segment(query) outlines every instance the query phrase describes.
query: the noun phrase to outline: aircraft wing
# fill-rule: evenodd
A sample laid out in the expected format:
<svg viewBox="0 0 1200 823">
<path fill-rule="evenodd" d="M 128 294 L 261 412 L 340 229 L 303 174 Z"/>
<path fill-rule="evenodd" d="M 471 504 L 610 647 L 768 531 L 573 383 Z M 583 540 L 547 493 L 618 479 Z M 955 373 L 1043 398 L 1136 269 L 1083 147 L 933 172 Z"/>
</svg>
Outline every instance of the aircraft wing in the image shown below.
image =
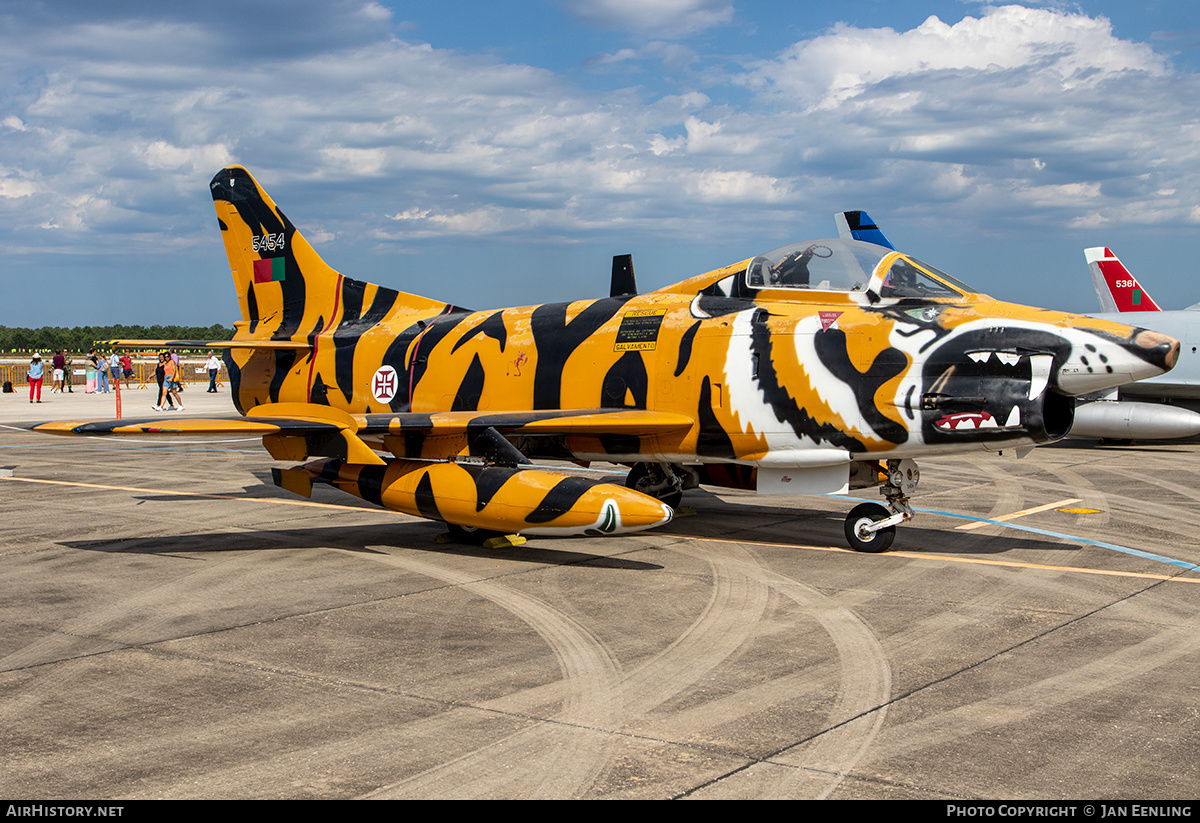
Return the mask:
<svg viewBox="0 0 1200 823">
<path fill-rule="evenodd" d="M 411 413 L 367 415 L 369 431 L 379 431 L 385 423 L 389 432 L 422 430 L 442 434 L 465 432 L 474 429 L 494 428 L 503 434 L 620 435 L 649 435 L 689 429 L 692 424 L 692 418 L 680 414 L 634 409 L 586 409 L 576 410 L 513 411 L 507 412 L 441 412 L 429 414 Z"/>
<path fill-rule="evenodd" d="M 360 463 L 380 465 L 385 462 L 376 452 L 381 449 L 403 457 L 436 459 L 473 454 L 499 447 L 506 455 L 520 458 L 517 450 L 498 441 L 511 436 L 645 436 L 687 431 L 694 422 L 686 415 L 636 409 L 592 409 L 568 410 L 353 414 L 318 404 L 282 403 L 254 407 L 243 417 L 186 417 L 161 414 L 153 417 L 100 421 L 58 421 L 31 425 L 29 429 L 45 433 L 72 435 L 136 435 L 245 434 L 264 437 L 264 445 L 276 460 L 302 460 L 314 455 L 345 457 Z M 481 444 L 476 438 L 491 431 L 496 432 Z"/>
<path fill-rule="evenodd" d="M 305 350 L 313 348 L 309 341 L 281 340 L 246 340 L 164 339 L 116 339 L 118 340 L 97 341 L 96 345 L 105 348 L 111 347 L 157 349 L 168 348 L 197 349 L 232 349 L 236 348 L 290 350 Z"/>
<path fill-rule="evenodd" d="M 278 424 L 285 421 L 271 422 L 237 417 L 187 418 L 160 414 L 154 417 L 141 417 L 100 421 L 56 421 L 31 425 L 28 429 L 44 433 L 78 435 L 192 434 L 250 434 L 259 436 L 278 433 L 285 427 Z M 305 424 L 301 429 L 310 428 Z"/>
<path fill-rule="evenodd" d="M 45 433 L 68 434 L 201 434 L 242 433 L 258 435 L 325 431 L 348 427 L 362 436 L 414 431 L 442 434 L 453 434 L 492 427 L 505 434 L 602 434 L 647 435 L 688 429 L 692 423 L 691 418 L 680 414 L 632 409 L 603 409 L 481 412 L 392 413 L 353 415 L 328 407 L 312 404 L 270 404 L 251 409 L 246 416 L 183 417 L 164 414 L 133 419 L 98 421 L 57 421 L 31 425 L 30 429 Z"/>
</svg>

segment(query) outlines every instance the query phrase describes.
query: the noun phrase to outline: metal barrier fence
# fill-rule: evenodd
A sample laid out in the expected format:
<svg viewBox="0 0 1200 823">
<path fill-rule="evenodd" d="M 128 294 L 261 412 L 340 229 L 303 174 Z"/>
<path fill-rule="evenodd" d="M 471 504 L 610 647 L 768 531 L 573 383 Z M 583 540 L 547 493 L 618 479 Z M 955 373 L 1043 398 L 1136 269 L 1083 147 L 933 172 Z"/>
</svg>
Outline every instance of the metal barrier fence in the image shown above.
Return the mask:
<svg viewBox="0 0 1200 823">
<path fill-rule="evenodd" d="M 128 380 L 130 389 L 158 389 L 155 374 L 157 360 L 146 362 L 134 360 L 132 364 L 133 376 Z M 29 362 L 14 364 L 0 364 L 0 384 L 10 383 L 14 392 L 19 392 L 28 386 Z M 208 383 L 210 378 L 204 360 L 189 361 L 180 360 L 180 379 L 186 386 L 195 383 Z M 86 391 L 88 368 L 77 359 L 65 370 L 64 385 L 69 384 L 72 391 Z M 53 389 L 53 366 L 48 358 L 44 360 L 43 393 Z M 223 363 L 218 375 L 218 386 L 223 386 L 228 377 Z M 125 379 L 122 372 L 122 388 L 125 388 Z M 110 373 L 109 382 L 113 381 Z"/>
</svg>

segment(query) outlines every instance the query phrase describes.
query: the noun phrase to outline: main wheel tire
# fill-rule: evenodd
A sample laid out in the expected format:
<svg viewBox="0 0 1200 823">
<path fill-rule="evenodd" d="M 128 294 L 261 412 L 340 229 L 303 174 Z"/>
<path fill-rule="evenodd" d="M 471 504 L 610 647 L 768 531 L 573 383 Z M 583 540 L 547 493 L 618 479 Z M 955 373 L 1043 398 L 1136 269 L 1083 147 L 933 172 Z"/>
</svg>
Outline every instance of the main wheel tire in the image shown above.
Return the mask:
<svg viewBox="0 0 1200 823">
<path fill-rule="evenodd" d="M 874 503 L 864 503 L 857 506 L 847 515 L 844 525 L 844 533 L 851 548 L 857 552 L 880 553 L 890 548 L 895 536 L 895 525 L 864 535 L 860 535 L 859 530 L 861 526 L 877 522 L 891 516 L 891 512 L 884 506 Z"/>
<path fill-rule="evenodd" d="M 625 486 L 648 495 L 666 504 L 672 508 L 677 508 L 681 502 L 683 494 L 682 490 L 660 494 L 654 492 L 644 487 L 649 477 L 649 469 L 646 463 L 637 463 L 630 469 L 625 482 Z"/>
</svg>

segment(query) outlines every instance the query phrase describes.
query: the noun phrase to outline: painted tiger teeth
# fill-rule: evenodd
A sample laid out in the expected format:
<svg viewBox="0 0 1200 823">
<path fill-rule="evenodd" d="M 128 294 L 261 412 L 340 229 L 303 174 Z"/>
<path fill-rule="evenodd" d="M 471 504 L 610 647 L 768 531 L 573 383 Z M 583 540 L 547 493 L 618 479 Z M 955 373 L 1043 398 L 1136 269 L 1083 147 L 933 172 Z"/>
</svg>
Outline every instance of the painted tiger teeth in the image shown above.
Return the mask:
<svg viewBox="0 0 1200 823">
<path fill-rule="evenodd" d="M 968 357 L 977 363 L 982 363 L 993 357 L 1008 366 L 1014 366 L 1021 360 L 1021 355 L 1012 352 L 996 351 L 980 351 L 976 352 L 969 352 Z"/>
<path fill-rule="evenodd" d="M 1034 355 L 1029 357 L 1031 372 L 1028 399 L 1032 400 L 1037 398 L 1045 389 L 1049 381 L 1053 359 L 1053 355 Z"/>
</svg>

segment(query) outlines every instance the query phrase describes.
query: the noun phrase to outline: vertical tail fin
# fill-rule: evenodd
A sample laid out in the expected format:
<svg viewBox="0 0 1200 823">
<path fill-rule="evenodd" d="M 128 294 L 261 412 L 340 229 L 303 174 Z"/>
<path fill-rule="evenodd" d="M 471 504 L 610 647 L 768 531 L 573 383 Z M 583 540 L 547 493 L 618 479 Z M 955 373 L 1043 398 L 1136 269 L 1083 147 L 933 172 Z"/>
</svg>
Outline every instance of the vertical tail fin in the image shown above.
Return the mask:
<svg viewBox="0 0 1200 823">
<path fill-rule="evenodd" d="M 242 314 L 242 326 L 251 336 L 293 340 L 319 334 L 344 319 L 343 291 L 387 291 L 392 309 L 436 313 L 445 308 L 443 303 L 350 280 L 326 264 L 245 168 L 231 165 L 217 173 L 210 186 Z"/>
<path fill-rule="evenodd" d="M 1110 249 L 1103 247 L 1085 248 L 1085 257 L 1088 263 L 1096 292 L 1102 311 L 1109 312 L 1161 311 L 1161 309 Z"/>
</svg>

